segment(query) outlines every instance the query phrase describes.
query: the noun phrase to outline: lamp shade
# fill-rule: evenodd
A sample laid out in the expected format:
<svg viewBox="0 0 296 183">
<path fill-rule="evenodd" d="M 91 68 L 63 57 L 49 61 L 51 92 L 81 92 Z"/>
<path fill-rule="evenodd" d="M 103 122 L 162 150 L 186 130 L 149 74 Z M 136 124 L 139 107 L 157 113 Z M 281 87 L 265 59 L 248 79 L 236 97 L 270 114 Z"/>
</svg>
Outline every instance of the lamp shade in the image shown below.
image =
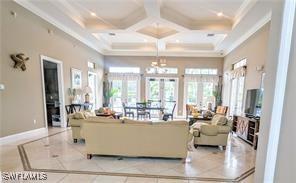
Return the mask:
<svg viewBox="0 0 296 183">
<path fill-rule="evenodd" d="M 92 93 L 92 91 L 91 87 L 87 86 L 86 86 L 83 91 L 85 93 Z"/>
</svg>

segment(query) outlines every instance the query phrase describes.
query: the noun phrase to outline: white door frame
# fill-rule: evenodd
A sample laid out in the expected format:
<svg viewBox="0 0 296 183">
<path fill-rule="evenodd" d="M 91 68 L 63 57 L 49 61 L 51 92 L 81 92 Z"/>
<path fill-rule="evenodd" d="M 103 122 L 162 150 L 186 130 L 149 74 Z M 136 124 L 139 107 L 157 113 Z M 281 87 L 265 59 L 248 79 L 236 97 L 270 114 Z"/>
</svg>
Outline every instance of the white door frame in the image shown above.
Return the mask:
<svg viewBox="0 0 296 183">
<path fill-rule="evenodd" d="M 88 87 L 89 85 L 89 74 L 91 74 L 95 76 L 95 91 L 91 91 L 95 93 L 95 101 L 93 109 L 96 109 L 98 106 L 98 80 L 97 73 L 90 71 L 88 71 L 88 77 L 87 75 L 88 83 Z"/>
<path fill-rule="evenodd" d="M 61 127 L 66 127 L 66 120 L 65 115 L 66 117 L 65 111 L 65 107 L 64 109 L 65 104 L 64 93 L 64 88 L 63 69 L 63 62 L 59 60 L 49 57 L 42 55 L 40 55 L 41 70 L 42 82 L 43 100 L 44 111 L 44 115 L 45 127 L 48 128 L 47 116 L 46 99 L 45 91 L 44 74 L 44 70 L 43 66 L 44 66 L 43 62 L 46 61 L 52 62 L 57 64 L 58 78 L 59 95 L 60 109 L 60 113 Z"/>
</svg>

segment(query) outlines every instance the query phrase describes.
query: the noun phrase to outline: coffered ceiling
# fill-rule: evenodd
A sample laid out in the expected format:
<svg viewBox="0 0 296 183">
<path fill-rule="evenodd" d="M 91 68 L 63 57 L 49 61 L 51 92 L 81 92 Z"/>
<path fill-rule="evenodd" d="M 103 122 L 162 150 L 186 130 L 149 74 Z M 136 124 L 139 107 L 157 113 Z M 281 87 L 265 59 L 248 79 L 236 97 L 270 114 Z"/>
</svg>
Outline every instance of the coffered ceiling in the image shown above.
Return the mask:
<svg viewBox="0 0 296 183">
<path fill-rule="evenodd" d="M 18 3 L 91 47 L 106 55 L 155 55 L 156 49 L 160 49 L 160 55 L 181 56 L 222 56 L 238 41 L 242 39 L 242 35 L 246 35 L 251 33 L 253 27 L 247 27 L 243 24 L 264 24 L 270 19 L 270 10 L 268 6 L 263 6 L 251 15 L 249 13 L 260 0 L 42 0 L 14 0 Z M 247 14 L 249 18 L 247 22 L 241 21 L 247 18 Z M 244 30 L 237 33 L 237 29 Z"/>
</svg>

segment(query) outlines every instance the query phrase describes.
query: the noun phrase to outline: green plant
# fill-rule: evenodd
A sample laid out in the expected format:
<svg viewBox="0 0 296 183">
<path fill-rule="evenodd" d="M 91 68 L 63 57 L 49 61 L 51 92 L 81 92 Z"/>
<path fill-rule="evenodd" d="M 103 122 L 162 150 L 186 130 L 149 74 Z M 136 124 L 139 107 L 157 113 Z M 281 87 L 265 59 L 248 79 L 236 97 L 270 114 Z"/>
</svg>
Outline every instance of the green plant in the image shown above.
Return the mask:
<svg viewBox="0 0 296 183">
<path fill-rule="evenodd" d="M 76 94 L 76 89 L 69 88 L 68 91 L 68 95 L 71 96 L 75 96 Z"/>
<path fill-rule="evenodd" d="M 103 84 L 104 101 L 104 105 L 105 107 L 109 107 L 110 101 L 110 100 L 119 90 L 116 88 L 112 88 L 112 84 L 107 81 L 106 80 Z"/>
</svg>

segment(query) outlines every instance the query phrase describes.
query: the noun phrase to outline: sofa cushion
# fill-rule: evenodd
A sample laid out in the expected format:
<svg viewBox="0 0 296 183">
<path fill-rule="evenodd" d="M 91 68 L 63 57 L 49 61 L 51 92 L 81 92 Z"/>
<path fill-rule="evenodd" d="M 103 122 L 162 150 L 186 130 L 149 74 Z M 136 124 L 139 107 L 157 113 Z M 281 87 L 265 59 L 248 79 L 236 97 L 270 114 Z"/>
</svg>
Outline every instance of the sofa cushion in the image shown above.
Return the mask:
<svg viewBox="0 0 296 183">
<path fill-rule="evenodd" d="M 217 126 L 218 128 L 218 133 L 223 134 L 228 134 L 231 130 L 231 128 L 230 127 L 225 125 L 226 126 Z"/>
<path fill-rule="evenodd" d="M 200 130 L 201 133 L 208 136 L 214 136 L 218 135 L 218 127 L 215 125 L 201 125 Z"/>
<path fill-rule="evenodd" d="M 74 119 L 85 119 L 85 117 L 83 113 L 84 112 L 76 112 L 74 115 Z"/>
<path fill-rule="evenodd" d="M 166 121 L 160 120 L 158 121 L 153 121 L 152 124 L 155 125 L 188 125 L 188 122 L 184 120 L 180 120 Z"/>
<path fill-rule="evenodd" d="M 225 116 L 221 115 L 215 115 L 212 120 L 211 123 L 213 125 L 226 125 L 228 120 Z"/>
<path fill-rule="evenodd" d="M 89 110 L 85 110 L 87 111 L 83 111 L 83 113 L 85 117 L 86 120 L 87 118 L 96 116 L 95 113 Z"/>
<path fill-rule="evenodd" d="M 147 121 L 139 120 L 125 119 L 124 119 L 123 123 L 128 124 L 152 124 L 152 121 Z"/>
</svg>

